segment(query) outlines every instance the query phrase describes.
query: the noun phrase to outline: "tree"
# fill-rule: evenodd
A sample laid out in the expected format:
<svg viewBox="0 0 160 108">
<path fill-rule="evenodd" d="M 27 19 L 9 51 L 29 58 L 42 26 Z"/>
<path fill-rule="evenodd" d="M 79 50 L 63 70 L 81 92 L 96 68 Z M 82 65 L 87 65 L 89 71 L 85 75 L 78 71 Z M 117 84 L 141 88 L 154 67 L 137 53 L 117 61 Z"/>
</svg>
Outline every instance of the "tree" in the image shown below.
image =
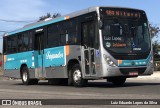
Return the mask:
<svg viewBox="0 0 160 108">
<path fill-rule="evenodd" d="M 46 14 L 46 15 L 39 17 L 38 23 L 40 21 L 42 21 L 48 18 L 56 18 L 61 16 L 61 14 L 59 13 L 55 13 L 52 15 L 49 13 Z"/>
<path fill-rule="evenodd" d="M 154 61 L 159 61 L 160 59 L 160 55 L 158 55 L 158 49 L 160 46 L 160 41 L 159 43 L 157 39 L 155 40 L 154 40 L 152 45 L 153 47 Z M 159 27 L 155 26 L 154 26 L 150 24 L 150 29 L 152 41 L 154 37 L 157 38 L 158 38 L 158 35 L 160 31 Z"/>
<path fill-rule="evenodd" d="M 153 42 L 153 50 L 154 54 L 157 54 L 158 53 L 158 49 L 160 44 L 158 41 L 159 40 L 157 40 Z"/>
<path fill-rule="evenodd" d="M 52 18 L 56 18 L 61 16 L 61 14 L 59 13 L 54 13 L 52 17 Z"/>
<path fill-rule="evenodd" d="M 151 36 L 152 40 L 154 37 L 158 37 L 158 35 L 160 31 L 159 27 L 158 27 L 155 25 L 150 24 L 150 28 Z"/>
</svg>

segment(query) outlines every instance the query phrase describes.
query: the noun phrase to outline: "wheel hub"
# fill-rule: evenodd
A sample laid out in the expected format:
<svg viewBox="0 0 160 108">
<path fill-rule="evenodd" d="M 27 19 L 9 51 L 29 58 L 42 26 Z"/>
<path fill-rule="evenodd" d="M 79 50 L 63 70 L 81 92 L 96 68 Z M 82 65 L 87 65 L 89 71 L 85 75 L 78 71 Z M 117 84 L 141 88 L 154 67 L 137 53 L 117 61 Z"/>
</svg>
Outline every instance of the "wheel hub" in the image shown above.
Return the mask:
<svg viewBox="0 0 160 108">
<path fill-rule="evenodd" d="M 80 70 L 76 70 L 73 75 L 73 78 L 75 82 L 77 82 L 81 80 L 81 74 Z"/>
<path fill-rule="evenodd" d="M 25 72 L 27 71 L 23 72 L 23 79 L 26 83 L 28 77 L 27 76 L 27 72 Z"/>
</svg>

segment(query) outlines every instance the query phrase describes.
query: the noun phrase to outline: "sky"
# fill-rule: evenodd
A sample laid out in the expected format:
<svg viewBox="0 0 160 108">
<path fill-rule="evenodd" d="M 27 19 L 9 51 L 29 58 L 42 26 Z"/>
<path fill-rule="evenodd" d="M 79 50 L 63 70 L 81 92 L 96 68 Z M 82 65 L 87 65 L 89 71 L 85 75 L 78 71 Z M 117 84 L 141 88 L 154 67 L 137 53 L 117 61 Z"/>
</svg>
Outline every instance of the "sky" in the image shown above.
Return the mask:
<svg viewBox="0 0 160 108">
<path fill-rule="evenodd" d="M 154 25 L 157 25 L 160 29 L 160 0 L 1 0 L 0 5 L 0 31 L 7 31 L 7 32 L 15 30 L 22 27 L 27 24 L 32 22 L 29 21 L 36 21 L 40 16 L 45 15 L 48 13 L 54 14 L 55 13 L 61 13 L 61 15 L 63 15 L 74 12 L 80 10 L 90 7 L 95 6 L 115 6 L 126 7 L 142 9 L 142 10 L 146 11 L 148 18 L 149 22 Z M 3 32 L 0 32 L 0 52 L 2 52 L 2 38 Z M 22 21 L 28 21 L 26 22 L 8 22 L 2 21 L 3 19 L 7 20 Z M 160 36 L 158 38 L 160 41 Z"/>
</svg>

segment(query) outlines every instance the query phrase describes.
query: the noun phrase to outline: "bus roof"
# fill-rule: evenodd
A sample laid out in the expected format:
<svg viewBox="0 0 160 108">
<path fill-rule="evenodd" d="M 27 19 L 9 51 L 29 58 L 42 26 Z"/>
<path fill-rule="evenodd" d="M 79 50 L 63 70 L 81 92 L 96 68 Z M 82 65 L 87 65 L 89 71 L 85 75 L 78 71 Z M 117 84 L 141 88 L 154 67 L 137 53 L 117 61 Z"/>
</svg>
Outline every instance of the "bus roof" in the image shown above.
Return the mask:
<svg viewBox="0 0 160 108">
<path fill-rule="evenodd" d="M 43 21 L 32 23 L 24 26 L 24 27 L 14 31 L 9 32 L 6 34 L 4 35 L 6 36 L 11 35 L 22 32 L 36 28 L 44 26 L 50 24 L 66 20 L 71 18 L 76 17 L 80 15 L 81 15 L 91 12 L 95 11 L 102 7 L 103 8 L 117 8 L 132 9 L 141 11 L 143 10 L 131 8 L 125 7 L 112 7 L 106 6 L 108 7 L 104 6 L 98 6 L 96 7 L 89 7 L 89 8 L 74 12 L 70 14 L 65 15 L 60 17 L 54 18 L 50 20 L 46 21 L 45 20 Z"/>
</svg>

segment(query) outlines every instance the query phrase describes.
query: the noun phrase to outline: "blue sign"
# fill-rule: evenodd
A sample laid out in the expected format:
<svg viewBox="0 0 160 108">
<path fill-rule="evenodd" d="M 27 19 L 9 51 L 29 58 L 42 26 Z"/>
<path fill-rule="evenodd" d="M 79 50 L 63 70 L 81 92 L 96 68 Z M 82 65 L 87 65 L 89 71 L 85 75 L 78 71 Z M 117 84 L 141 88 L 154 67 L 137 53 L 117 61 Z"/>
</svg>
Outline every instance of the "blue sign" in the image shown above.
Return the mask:
<svg viewBox="0 0 160 108">
<path fill-rule="evenodd" d="M 99 57 L 100 55 L 100 51 L 98 50 L 96 50 L 96 57 Z"/>
<path fill-rule="evenodd" d="M 65 49 L 64 45 L 63 47 L 58 47 L 46 49 L 44 51 L 44 65 L 45 67 L 54 66 L 59 66 L 67 64 L 65 63 L 66 61 L 65 50 L 63 49 Z"/>
<path fill-rule="evenodd" d="M 135 48 L 136 46 L 134 42 L 132 44 L 132 48 Z"/>
</svg>

